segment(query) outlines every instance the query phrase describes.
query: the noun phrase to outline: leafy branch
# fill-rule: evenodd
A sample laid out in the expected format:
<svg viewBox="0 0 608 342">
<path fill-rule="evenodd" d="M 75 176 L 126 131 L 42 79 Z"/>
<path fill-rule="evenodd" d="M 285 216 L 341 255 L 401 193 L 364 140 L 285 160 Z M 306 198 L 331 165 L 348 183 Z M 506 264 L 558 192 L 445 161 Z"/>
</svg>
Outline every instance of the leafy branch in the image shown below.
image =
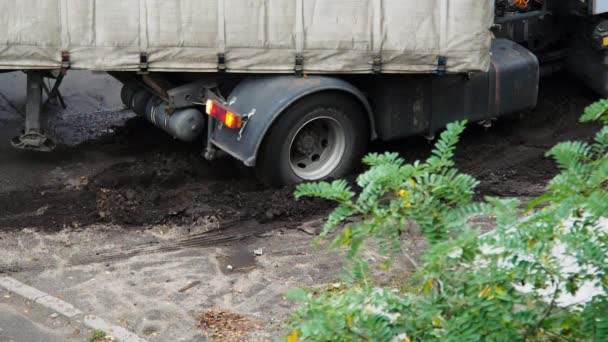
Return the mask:
<svg viewBox="0 0 608 342">
<path fill-rule="evenodd" d="M 300 185 L 296 191 L 296 198 L 311 196 L 336 201 L 337 207 L 330 216 L 319 239 L 333 238 L 332 248 L 347 248 L 347 268 L 351 280 L 350 287 L 337 293 L 315 294 L 299 291 L 295 297 L 304 306 L 294 315 L 293 335 L 304 341 L 452 341 L 501 340 L 517 341 L 576 340 L 608 341 L 608 227 L 608 126 L 601 129 L 592 142 L 561 142 L 547 153 L 559 166 L 560 172 L 548 185 L 545 193 L 529 203 L 525 211 L 517 199 L 488 198 L 480 202 L 472 200 L 478 180 L 457 170 L 454 160 L 455 149 L 466 123 L 457 122 L 447 126 L 427 160 L 407 163 L 395 153 L 370 154 L 362 161 L 370 167 L 356 179 L 357 191 L 344 180 Z M 403 258 L 416 269 L 415 275 L 392 289 L 378 286 L 370 275 L 378 267 L 389 270 L 395 258 Z M 418 226 L 430 246 L 417 261 L 402 246 L 405 233 Z M 588 107 L 580 120 L 584 122 L 599 121 L 608 125 L 608 100 L 603 100 Z M 371 239 L 385 258 L 372 266 L 361 256 Z M 495 221 L 495 230 L 482 235 L 473 222 L 475 217 L 492 217 Z M 582 302 L 569 303 L 567 297 L 579 294 L 581 288 L 593 288 L 593 296 Z"/>
</svg>

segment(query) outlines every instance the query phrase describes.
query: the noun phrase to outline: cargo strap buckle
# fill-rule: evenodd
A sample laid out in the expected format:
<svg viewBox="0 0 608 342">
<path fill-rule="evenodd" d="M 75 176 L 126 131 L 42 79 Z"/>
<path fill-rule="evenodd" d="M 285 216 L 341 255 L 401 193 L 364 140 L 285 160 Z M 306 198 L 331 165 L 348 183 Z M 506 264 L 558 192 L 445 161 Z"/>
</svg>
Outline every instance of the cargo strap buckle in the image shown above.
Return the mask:
<svg viewBox="0 0 608 342">
<path fill-rule="evenodd" d="M 382 72 L 382 57 L 378 55 L 373 57 L 373 61 L 372 70 L 374 74 L 378 74 Z"/>
<path fill-rule="evenodd" d="M 296 75 L 296 76 L 301 77 L 303 76 L 304 66 L 304 56 L 301 54 L 296 54 L 295 58 L 295 62 L 294 71 Z"/>
<path fill-rule="evenodd" d="M 438 63 L 436 73 L 439 76 L 443 76 L 446 74 L 447 66 L 447 58 L 444 56 L 439 56 L 438 59 Z"/>
<path fill-rule="evenodd" d="M 148 74 L 149 72 L 149 67 L 148 56 L 146 52 L 142 52 L 141 54 L 140 52 L 140 58 L 139 69 L 138 74 Z"/>
<path fill-rule="evenodd" d="M 65 52 L 65 51 L 61 53 L 61 69 L 60 71 L 62 75 L 66 75 L 68 70 L 69 68 L 70 70 L 71 65 L 69 52 Z"/>
<path fill-rule="evenodd" d="M 225 54 L 223 53 L 218 53 L 218 71 L 223 72 L 225 72 L 227 68 L 226 65 L 226 61 Z"/>
</svg>

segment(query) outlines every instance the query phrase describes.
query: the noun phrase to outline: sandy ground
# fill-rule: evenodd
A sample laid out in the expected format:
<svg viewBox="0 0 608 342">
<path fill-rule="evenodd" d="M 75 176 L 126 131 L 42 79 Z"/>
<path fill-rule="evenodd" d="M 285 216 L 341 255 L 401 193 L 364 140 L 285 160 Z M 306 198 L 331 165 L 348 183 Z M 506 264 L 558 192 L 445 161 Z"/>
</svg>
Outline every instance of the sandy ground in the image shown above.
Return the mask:
<svg viewBox="0 0 608 342">
<path fill-rule="evenodd" d="M 205 331 L 196 327 L 199 316 L 209 309 L 218 308 L 242 315 L 255 325 L 247 339 L 258 342 L 285 334 L 285 321 L 296 306 L 284 298 L 287 290 L 296 287 L 327 287 L 336 282 L 341 269 L 340 252 L 314 251 L 311 242 L 332 205 L 318 200 L 294 201 L 291 188 L 269 190 L 261 187 L 251 175 L 228 158 L 209 163 L 200 158 L 201 146 L 178 142 L 121 107 L 118 84 L 107 76 L 78 72 L 67 78 L 63 93 L 69 106 L 67 110 L 49 108 L 48 132 L 61 144 L 56 152 L 44 155 L 13 150 L 7 141 L 19 130 L 24 104 L 24 76 L 18 73 L 0 74 L 0 272 L 66 301 L 81 309 L 124 327 L 151 341 L 206 341 Z M 457 155 L 458 167 L 481 180 L 478 195 L 509 196 L 528 198 L 539 194 L 548 180 L 557 172 L 554 164 L 543 155 L 556 142 L 568 139 L 588 139 L 596 127 L 578 124 L 577 119 L 584 107 L 595 100 L 595 95 L 568 77 L 559 76 L 545 80 L 538 109 L 500 119 L 491 130 L 472 124 L 464 136 Z M 374 150 L 398 150 L 408 160 L 426 158 L 431 146 L 421 137 L 385 144 L 375 144 Z M 45 312 L 25 316 L 48 333 L 83 341 L 89 332 L 85 329 L 71 328 L 69 321 L 50 324 Z M 5 312 L 23 313 L 25 304 L 14 303 L 10 298 L 0 302 L 0 325 Z M 399 263 L 391 273 L 377 275 L 384 281 L 407 276 L 408 266 Z M 411 235 L 403 241 L 416 255 L 425 245 L 419 236 Z M 370 251 L 368 259 L 380 258 Z M 262 255 L 253 255 L 256 249 L 262 249 Z"/>
</svg>

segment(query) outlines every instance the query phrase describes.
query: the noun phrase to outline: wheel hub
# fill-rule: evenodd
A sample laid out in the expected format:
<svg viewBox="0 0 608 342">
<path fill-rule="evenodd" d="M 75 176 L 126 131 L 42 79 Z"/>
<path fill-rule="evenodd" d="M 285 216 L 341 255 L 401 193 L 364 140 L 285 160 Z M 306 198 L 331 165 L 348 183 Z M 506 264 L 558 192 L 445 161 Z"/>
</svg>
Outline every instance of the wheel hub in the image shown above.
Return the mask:
<svg viewBox="0 0 608 342">
<path fill-rule="evenodd" d="M 310 130 L 305 131 L 307 132 L 302 132 L 298 137 L 296 143 L 297 152 L 303 155 L 308 156 L 314 152 L 317 147 L 317 142 L 319 138 L 316 133 Z"/>
<path fill-rule="evenodd" d="M 303 125 L 297 133 L 292 141 L 290 148 L 290 164 L 294 173 L 301 178 L 307 180 L 318 180 L 329 176 L 339 164 L 345 152 L 346 144 L 345 134 L 342 125 L 336 120 L 329 117 L 318 117 Z"/>
</svg>

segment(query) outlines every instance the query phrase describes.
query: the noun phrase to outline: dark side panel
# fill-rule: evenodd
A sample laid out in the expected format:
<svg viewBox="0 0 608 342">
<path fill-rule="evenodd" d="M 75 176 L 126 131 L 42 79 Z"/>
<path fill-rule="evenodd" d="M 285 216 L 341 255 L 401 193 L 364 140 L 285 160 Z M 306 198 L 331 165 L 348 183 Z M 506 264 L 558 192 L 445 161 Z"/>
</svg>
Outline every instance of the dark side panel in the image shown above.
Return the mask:
<svg viewBox="0 0 608 342">
<path fill-rule="evenodd" d="M 447 123 L 457 120 L 468 119 L 472 121 L 479 121 L 535 107 L 537 101 L 539 80 L 539 64 L 537 58 L 525 48 L 508 40 L 498 39 L 493 42 L 492 53 L 492 63 L 490 72 L 439 76 L 435 75 L 386 75 L 373 79 L 368 86 L 368 93 L 375 117 L 379 137 L 384 140 L 397 139 L 421 133 L 434 132 L 443 128 Z"/>
</svg>

